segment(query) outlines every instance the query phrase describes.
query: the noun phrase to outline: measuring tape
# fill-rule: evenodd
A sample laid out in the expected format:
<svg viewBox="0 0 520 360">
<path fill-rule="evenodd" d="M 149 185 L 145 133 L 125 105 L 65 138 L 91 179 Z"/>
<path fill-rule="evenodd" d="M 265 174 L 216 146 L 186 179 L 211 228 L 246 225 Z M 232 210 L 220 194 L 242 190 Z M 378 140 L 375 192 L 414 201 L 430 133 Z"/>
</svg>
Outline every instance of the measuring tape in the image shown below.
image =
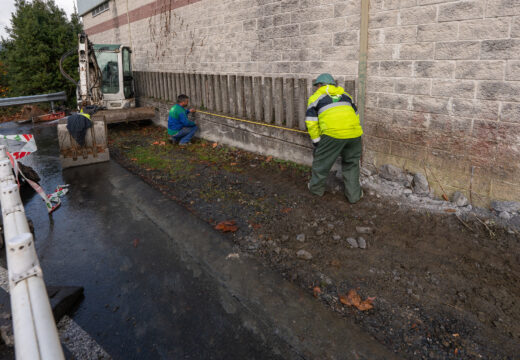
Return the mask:
<svg viewBox="0 0 520 360">
<path fill-rule="evenodd" d="M 302 130 L 289 128 L 280 126 L 274 125 L 243 119 L 228 116 L 217 114 L 212 113 L 200 110 L 197 110 L 197 112 L 213 116 L 229 119 L 237 121 L 242 122 L 258 125 L 268 127 L 289 131 L 300 133 L 307 134 L 307 132 Z"/>
</svg>

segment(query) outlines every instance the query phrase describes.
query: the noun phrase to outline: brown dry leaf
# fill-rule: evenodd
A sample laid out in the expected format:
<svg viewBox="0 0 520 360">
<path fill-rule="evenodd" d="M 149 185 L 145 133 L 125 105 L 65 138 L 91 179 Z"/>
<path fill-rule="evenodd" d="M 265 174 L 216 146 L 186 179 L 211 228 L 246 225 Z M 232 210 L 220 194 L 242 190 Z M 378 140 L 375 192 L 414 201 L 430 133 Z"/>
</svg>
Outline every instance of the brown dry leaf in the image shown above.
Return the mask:
<svg viewBox="0 0 520 360">
<path fill-rule="evenodd" d="M 452 209 L 445 209 L 444 211 L 448 213 L 454 213 L 458 210 Z"/>
<path fill-rule="evenodd" d="M 281 209 L 281 212 L 287 214 L 292 211 L 292 208 L 285 208 Z"/>
<path fill-rule="evenodd" d="M 231 166 L 235 166 L 239 164 L 237 163 L 230 163 Z"/>
<path fill-rule="evenodd" d="M 338 267 L 340 266 L 340 261 L 336 259 L 333 259 L 331 262 L 331 266 Z"/>
<path fill-rule="evenodd" d="M 266 162 L 268 163 L 269 162 L 273 159 L 273 156 L 268 156 L 265 161 Z"/>
<path fill-rule="evenodd" d="M 134 248 L 136 248 L 137 247 L 139 243 L 139 239 L 134 239 L 133 244 Z"/>
<path fill-rule="evenodd" d="M 445 201 L 449 201 L 449 200 L 446 194 L 443 194 L 442 197 Z"/>
<path fill-rule="evenodd" d="M 212 144 L 212 148 L 216 148 L 218 146 L 218 142 L 217 144 L 216 142 Z"/>
<path fill-rule="evenodd" d="M 137 161 L 137 158 L 131 158 L 131 161 Z"/>
<path fill-rule="evenodd" d="M 340 302 L 343 304 L 356 307 L 359 311 L 365 311 L 373 308 L 373 302 L 375 299 L 375 297 L 369 297 L 365 300 L 362 301 L 361 298 L 355 289 L 350 289 L 347 295 L 341 294 L 339 296 Z"/>
<path fill-rule="evenodd" d="M 160 142 L 156 141 L 151 144 L 153 145 L 159 145 L 159 143 Z"/>
<path fill-rule="evenodd" d="M 216 230 L 219 230 L 223 232 L 235 232 L 239 229 L 238 228 L 236 225 L 236 221 L 234 220 L 223 221 L 217 224 L 215 227 Z"/>
<path fill-rule="evenodd" d="M 320 295 L 322 291 L 321 291 L 320 287 L 316 286 L 313 289 L 313 293 L 315 297 L 318 297 L 319 293 Z"/>
</svg>

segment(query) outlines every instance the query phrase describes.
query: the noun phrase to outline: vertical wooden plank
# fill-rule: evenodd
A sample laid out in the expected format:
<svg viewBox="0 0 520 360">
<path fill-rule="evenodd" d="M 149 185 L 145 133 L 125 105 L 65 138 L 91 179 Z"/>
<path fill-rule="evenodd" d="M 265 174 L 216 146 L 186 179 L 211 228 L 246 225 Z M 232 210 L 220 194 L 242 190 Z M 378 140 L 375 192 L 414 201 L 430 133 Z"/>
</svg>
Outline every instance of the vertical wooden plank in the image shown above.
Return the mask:
<svg viewBox="0 0 520 360">
<path fill-rule="evenodd" d="M 202 74 L 200 75 L 201 87 L 201 92 L 203 107 L 204 109 L 208 109 L 208 103 L 206 87 L 206 74 Z"/>
<path fill-rule="evenodd" d="M 253 119 L 254 117 L 254 106 L 252 90 L 252 78 L 251 76 L 248 76 L 244 77 L 244 100 L 246 112 L 246 115 L 247 119 Z"/>
<path fill-rule="evenodd" d="M 177 91 L 176 93 L 175 75 L 174 73 L 170 73 L 171 88 L 172 94 L 171 99 L 173 103 L 176 103 Z"/>
<path fill-rule="evenodd" d="M 178 97 L 181 93 L 182 95 L 181 82 L 180 75 L 179 73 L 175 73 L 174 76 L 175 78 L 176 94 Z"/>
<path fill-rule="evenodd" d="M 207 78 L 207 92 L 209 108 L 210 110 L 215 111 L 216 109 L 215 98 L 214 85 L 214 81 L 213 79 L 214 75 L 208 75 Z"/>
<path fill-rule="evenodd" d="M 283 78 L 275 78 L 274 83 L 274 96 L 273 94 L 275 113 L 275 123 L 278 125 L 282 125 L 284 122 L 284 108 L 283 104 L 284 100 L 283 87 Z"/>
<path fill-rule="evenodd" d="M 264 80 L 264 87 L 263 91 L 264 97 L 264 121 L 267 123 L 272 123 L 273 119 L 273 101 L 272 82 L 272 78 L 270 77 L 265 77 Z"/>
<path fill-rule="evenodd" d="M 179 94 L 185 94 L 185 89 L 186 91 L 185 84 L 183 73 L 179 73 L 178 76 L 179 78 L 180 90 Z"/>
<path fill-rule="evenodd" d="M 239 117 L 243 117 L 245 116 L 244 111 L 245 110 L 244 105 L 245 107 L 244 100 L 244 77 L 242 76 L 237 76 L 236 79 L 236 94 L 237 92 L 236 101 L 236 108 L 237 116 Z"/>
<path fill-rule="evenodd" d="M 230 75 L 229 78 L 229 110 L 230 114 L 237 116 L 238 115 L 237 111 L 237 107 L 236 102 L 237 104 L 236 81 L 236 76 L 234 75 Z"/>
<path fill-rule="evenodd" d="M 215 103 L 215 110 L 218 112 L 222 112 L 222 100 L 220 88 L 220 77 L 219 75 L 215 75 L 212 77 L 213 81 L 213 87 Z"/>
<path fill-rule="evenodd" d="M 165 100 L 168 98 L 167 95 L 167 76 L 165 72 L 161 72 L 161 91 L 162 89 L 161 99 Z"/>
<path fill-rule="evenodd" d="M 254 107 L 255 111 L 254 112 L 254 116 L 255 120 L 259 121 L 263 121 L 264 120 L 263 113 L 263 100 L 262 77 L 258 76 L 253 78 L 253 87 Z"/>
<path fill-rule="evenodd" d="M 196 75 L 197 89 L 198 98 L 199 100 L 198 105 L 199 107 L 203 107 L 205 105 L 204 103 L 203 88 L 202 84 L 203 84 L 202 80 L 202 76 L 200 73 Z"/>
<path fill-rule="evenodd" d="M 166 78 L 165 76 L 166 82 L 166 98 L 169 103 L 171 102 L 173 97 L 172 98 L 171 80 L 171 74 L 170 72 L 166 72 Z"/>
<path fill-rule="evenodd" d="M 134 97 L 137 98 L 138 98 L 140 94 L 140 88 L 139 90 L 140 82 L 139 80 L 140 72 L 134 71 L 133 74 L 133 79 Z"/>
<path fill-rule="evenodd" d="M 287 127 L 294 128 L 295 111 L 294 113 L 295 108 L 294 105 L 295 101 L 294 80 L 293 78 L 286 78 L 285 81 L 284 96 L 285 94 L 285 123 Z"/>
<path fill-rule="evenodd" d="M 221 93 L 222 105 L 222 112 L 228 114 L 229 112 L 229 104 L 228 83 L 228 79 L 227 75 L 221 75 L 220 78 Z"/>
<path fill-rule="evenodd" d="M 190 99 L 191 97 L 190 104 L 192 105 L 196 105 L 197 101 L 198 101 L 195 86 L 195 75 L 192 73 L 191 72 L 188 76 L 190 85 Z"/>
<path fill-rule="evenodd" d="M 189 80 L 189 77 L 187 73 L 185 73 L 183 74 L 185 86 L 185 94 L 190 97 L 191 97 L 191 92 Z"/>
<path fill-rule="evenodd" d="M 345 80 L 344 87 L 345 91 L 351 96 L 354 102 L 355 104 L 356 102 L 356 93 L 355 84 L 355 80 Z"/>
<path fill-rule="evenodd" d="M 155 99 L 159 99 L 160 95 L 160 89 L 159 76 L 159 72 L 154 72 L 154 97 Z"/>
<path fill-rule="evenodd" d="M 151 72 L 150 75 L 150 98 L 154 98 L 155 96 L 155 72 Z"/>
<path fill-rule="evenodd" d="M 307 89 L 308 85 L 307 84 L 307 79 L 302 78 L 298 80 L 298 87 L 297 106 L 298 122 L 298 126 L 300 130 L 306 130 L 306 126 L 305 121 L 307 105 L 308 96 Z"/>
</svg>

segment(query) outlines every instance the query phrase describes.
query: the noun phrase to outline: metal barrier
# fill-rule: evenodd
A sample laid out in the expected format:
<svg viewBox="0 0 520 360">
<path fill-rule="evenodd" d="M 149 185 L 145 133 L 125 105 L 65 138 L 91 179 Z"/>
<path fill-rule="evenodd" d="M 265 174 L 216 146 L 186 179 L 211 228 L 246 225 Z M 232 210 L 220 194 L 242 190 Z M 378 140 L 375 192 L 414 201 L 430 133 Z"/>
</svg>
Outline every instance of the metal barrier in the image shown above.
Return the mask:
<svg viewBox="0 0 520 360">
<path fill-rule="evenodd" d="M 52 108 L 54 101 L 66 101 L 67 97 L 65 92 L 58 92 L 56 93 L 46 94 L 27 96 L 15 97 L 0 99 L 0 107 L 29 104 L 33 103 L 46 102 L 51 102 Z"/>
<path fill-rule="evenodd" d="M 42 274 L 35 248 L 33 236 L 30 231 L 19 192 L 19 188 L 13 175 L 11 162 L 6 154 L 6 145 L 0 145 L 0 200 L 2 212 L 5 244 L 7 259 L 9 282 L 9 286 L 15 343 L 16 360 L 51 359 L 64 359 L 64 356 Z"/>
</svg>

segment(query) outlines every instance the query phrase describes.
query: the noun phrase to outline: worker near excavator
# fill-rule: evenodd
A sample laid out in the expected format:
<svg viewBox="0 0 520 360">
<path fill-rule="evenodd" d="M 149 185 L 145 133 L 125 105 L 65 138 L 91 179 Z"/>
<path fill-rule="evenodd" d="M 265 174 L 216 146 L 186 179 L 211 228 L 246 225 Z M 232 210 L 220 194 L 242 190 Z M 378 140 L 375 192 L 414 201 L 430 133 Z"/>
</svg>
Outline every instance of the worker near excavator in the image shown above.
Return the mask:
<svg viewBox="0 0 520 360">
<path fill-rule="evenodd" d="M 363 133 L 356 107 L 352 98 L 342 87 L 337 86 L 333 77 L 328 72 L 318 76 L 313 84 L 317 90 L 309 99 L 306 114 L 306 124 L 310 137 L 315 148 L 312 169 L 312 176 L 308 186 L 311 193 L 320 196 L 324 194 L 326 181 L 330 171 L 337 158 L 341 155 L 342 163 L 342 174 L 345 188 L 344 192 L 347 199 L 351 204 L 359 201 L 363 195 L 359 180 L 360 166 L 360 159 L 362 152 L 362 146 L 361 137 Z"/>
<path fill-rule="evenodd" d="M 198 129 L 198 128 L 194 122 L 188 119 L 188 114 L 197 112 L 194 108 L 188 109 L 189 101 L 189 96 L 182 94 L 177 97 L 177 103 L 170 109 L 168 119 L 168 133 L 171 137 L 172 143 L 179 143 L 180 146 L 186 146 L 190 141 Z"/>
</svg>

